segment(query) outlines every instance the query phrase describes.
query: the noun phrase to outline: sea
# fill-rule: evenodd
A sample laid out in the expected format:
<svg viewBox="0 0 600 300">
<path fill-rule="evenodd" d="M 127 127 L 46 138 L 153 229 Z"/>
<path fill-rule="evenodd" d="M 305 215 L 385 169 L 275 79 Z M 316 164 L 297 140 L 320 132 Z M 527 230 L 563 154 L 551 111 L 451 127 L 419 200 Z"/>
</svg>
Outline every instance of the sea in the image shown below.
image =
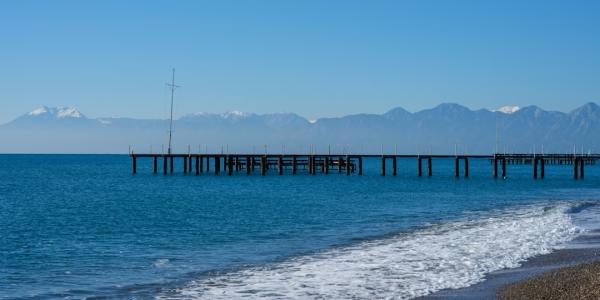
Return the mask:
<svg viewBox="0 0 600 300">
<path fill-rule="evenodd" d="M 398 160 L 398 176 L 380 176 L 380 159 L 365 159 L 363 176 L 336 173 L 311 175 L 301 170 L 298 175 L 278 175 L 273 170 L 266 176 L 238 173 L 228 176 L 182 174 L 180 161 L 173 175 L 153 174 L 151 159 L 138 159 L 138 174 L 132 175 L 130 158 L 125 155 L 0 155 L 0 299 L 410 299 L 449 289 L 458 289 L 481 283 L 492 272 L 518 267 L 529 259 L 562 249 L 579 236 L 597 228 L 600 210 L 600 165 L 586 165 L 585 180 L 573 180 L 573 166 L 546 165 L 545 179 L 532 179 L 532 165 L 508 165 L 507 178 L 493 179 L 490 160 L 470 160 L 470 178 L 455 178 L 453 159 L 433 159 L 433 177 L 418 177 L 416 159 Z"/>
</svg>

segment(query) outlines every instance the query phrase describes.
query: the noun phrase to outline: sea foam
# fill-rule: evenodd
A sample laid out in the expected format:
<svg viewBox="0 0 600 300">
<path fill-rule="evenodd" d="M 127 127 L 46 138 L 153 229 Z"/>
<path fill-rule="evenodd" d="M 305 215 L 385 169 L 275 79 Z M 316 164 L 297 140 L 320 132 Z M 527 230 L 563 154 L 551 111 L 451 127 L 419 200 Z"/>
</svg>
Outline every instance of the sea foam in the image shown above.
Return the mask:
<svg viewBox="0 0 600 300">
<path fill-rule="evenodd" d="M 577 236 L 582 230 L 572 223 L 567 211 L 571 206 L 564 204 L 528 206 L 497 211 L 484 216 L 479 216 L 474 220 L 464 220 L 429 226 L 425 228 L 379 240 L 373 240 L 290 259 L 260 267 L 249 268 L 213 276 L 207 276 L 159 296 L 160 299 L 254 299 L 258 298 L 287 299 L 408 299 L 429 294 L 442 289 L 465 287 L 482 281 L 487 273 L 505 268 L 514 268 L 529 257 L 548 253 Z"/>
</svg>

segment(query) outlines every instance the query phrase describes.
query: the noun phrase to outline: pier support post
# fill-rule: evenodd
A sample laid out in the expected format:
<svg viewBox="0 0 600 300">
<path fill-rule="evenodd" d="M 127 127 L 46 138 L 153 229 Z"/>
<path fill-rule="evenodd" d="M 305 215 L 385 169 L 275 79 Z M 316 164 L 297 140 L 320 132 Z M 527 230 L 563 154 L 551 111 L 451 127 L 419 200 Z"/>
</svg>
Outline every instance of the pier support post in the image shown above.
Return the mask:
<svg viewBox="0 0 600 300">
<path fill-rule="evenodd" d="M 346 162 L 345 166 L 346 170 L 346 174 L 347 176 L 350 175 L 350 157 L 348 156 L 346 156 L 346 161 L 344 162 Z"/>
<path fill-rule="evenodd" d="M 158 168 L 158 160 L 157 156 L 154 156 L 153 159 L 153 173 L 156 174 L 157 174 Z"/>
<path fill-rule="evenodd" d="M 278 174 L 281 175 L 283 174 L 283 156 L 280 155 L 278 158 Z"/>
<path fill-rule="evenodd" d="M 543 179 L 545 178 L 545 160 L 544 158 L 540 158 L 540 178 Z"/>
<path fill-rule="evenodd" d="M 533 178 L 536 179 L 537 179 L 538 175 L 538 158 L 534 158 L 533 161 Z"/>
<path fill-rule="evenodd" d="M 432 175 L 432 158 L 430 157 L 428 157 L 428 176 L 431 177 Z"/>
<path fill-rule="evenodd" d="M 394 176 L 398 175 L 397 174 L 397 158 L 398 157 L 394 156 L 392 161 L 393 175 Z"/>
<path fill-rule="evenodd" d="M 200 172 L 200 159 L 197 155 L 195 158 L 195 175 L 198 176 Z"/>
<path fill-rule="evenodd" d="M 168 165 L 168 161 L 166 156 L 163 156 L 163 174 L 166 175 L 167 173 Z"/>
<path fill-rule="evenodd" d="M 250 175 L 252 169 L 251 168 L 251 159 L 248 155 L 246 158 L 246 174 L 249 175 Z"/>
<path fill-rule="evenodd" d="M 342 169 L 342 166 L 344 162 L 343 163 L 343 159 L 342 157 L 338 157 L 338 173 L 341 173 Z"/>
<path fill-rule="evenodd" d="M 456 157 L 455 160 L 455 177 L 458 178 L 459 176 L 459 157 Z"/>
<path fill-rule="evenodd" d="M 423 176 L 422 175 L 422 158 L 420 157 L 418 157 L 418 161 L 417 172 L 419 177 Z"/>
<path fill-rule="evenodd" d="M 137 172 L 137 159 L 135 155 L 132 155 L 132 173 L 134 176 Z"/>
<path fill-rule="evenodd" d="M 362 175 L 363 174 L 362 161 L 362 156 L 359 156 L 358 159 L 358 175 Z"/>
<path fill-rule="evenodd" d="M 169 156 L 170 170 L 171 175 L 174 171 L 174 159 L 172 155 Z"/>
<path fill-rule="evenodd" d="M 574 159 L 573 162 L 574 179 L 578 179 L 579 175 L 578 177 L 578 161 L 579 163 L 578 159 Z"/>
<path fill-rule="evenodd" d="M 297 172 L 297 158 L 298 157 L 294 156 L 292 158 L 292 173 L 294 176 Z"/>
<path fill-rule="evenodd" d="M 381 159 L 381 175 L 384 176 L 386 175 L 386 160 L 385 156 L 382 156 Z"/>
<path fill-rule="evenodd" d="M 188 158 L 189 157 L 185 156 L 183 158 L 183 173 L 186 174 L 187 174 L 188 166 Z"/>
<path fill-rule="evenodd" d="M 228 155 L 227 160 L 228 176 L 231 176 L 233 172 L 233 160 L 231 156 L 229 156 Z"/>
<path fill-rule="evenodd" d="M 580 159 L 580 179 L 584 179 L 584 166 L 585 164 L 583 159 Z"/>
<path fill-rule="evenodd" d="M 219 156 L 214 156 L 214 174 L 217 175 L 219 174 L 220 170 L 220 168 L 221 160 Z"/>
<path fill-rule="evenodd" d="M 494 179 L 497 179 L 498 177 L 498 158 L 494 157 L 493 162 L 493 175 Z"/>
<path fill-rule="evenodd" d="M 199 167 L 200 173 L 203 173 L 204 165 L 204 160 L 202 156 L 200 156 L 199 159 L 199 163 L 200 163 Z"/>
<path fill-rule="evenodd" d="M 311 164 L 311 173 L 312 175 L 316 175 L 316 159 L 314 155 L 312 155 L 311 158 L 312 163 Z"/>
<path fill-rule="evenodd" d="M 210 156 L 206 156 L 206 173 L 209 174 L 210 170 Z"/>
<path fill-rule="evenodd" d="M 190 155 L 188 155 L 188 169 L 191 174 L 192 171 L 192 156 Z"/>
<path fill-rule="evenodd" d="M 323 170 L 326 175 L 329 173 L 329 157 L 327 156 L 325 156 L 323 160 Z"/>
<path fill-rule="evenodd" d="M 266 175 L 266 171 L 267 169 L 266 165 L 267 161 L 267 157 L 266 156 L 262 156 L 261 159 L 261 174 L 262 176 Z"/>
<path fill-rule="evenodd" d="M 469 162 L 468 157 L 464 157 L 464 177 L 468 178 L 469 176 Z"/>
</svg>

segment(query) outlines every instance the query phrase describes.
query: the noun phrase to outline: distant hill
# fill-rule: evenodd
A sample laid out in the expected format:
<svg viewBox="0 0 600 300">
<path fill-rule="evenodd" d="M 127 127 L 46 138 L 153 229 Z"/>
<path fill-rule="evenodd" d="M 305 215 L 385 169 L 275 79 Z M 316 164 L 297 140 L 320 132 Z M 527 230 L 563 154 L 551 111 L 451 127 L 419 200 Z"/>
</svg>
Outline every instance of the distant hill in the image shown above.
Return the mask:
<svg viewBox="0 0 600 300">
<path fill-rule="evenodd" d="M 312 148 L 325 153 L 330 146 L 333 152 L 341 151 L 380 153 L 383 146 L 385 152 L 412 153 L 454 153 L 455 147 L 459 153 L 492 153 L 498 144 L 498 151 L 541 152 L 572 152 L 575 144 L 578 152 L 584 151 L 600 152 L 600 107 L 594 103 L 588 103 L 568 113 L 544 110 L 536 106 L 518 107 L 505 107 L 495 110 L 473 110 L 454 103 L 445 103 L 433 108 L 411 113 L 401 108 L 395 108 L 383 114 L 358 114 L 335 118 L 323 118 L 311 121 L 292 113 L 266 114 L 243 113 L 235 111 L 222 114 L 199 113 L 186 115 L 174 121 L 174 148 L 176 152 L 187 152 L 188 145 L 197 153 L 200 144 L 201 151 L 220 152 L 222 146 L 225 151 L 264 152 L 265 144 L 268 152 L 305 152 Z M 160 152 L 167 141 L 168 120 L 119 118 L 89 118 L 74 108 L 60 108 L 40 107 L 0 127 L 0 153 L 126 153 L 130 144 L 136 152 Z"/>
</svg>

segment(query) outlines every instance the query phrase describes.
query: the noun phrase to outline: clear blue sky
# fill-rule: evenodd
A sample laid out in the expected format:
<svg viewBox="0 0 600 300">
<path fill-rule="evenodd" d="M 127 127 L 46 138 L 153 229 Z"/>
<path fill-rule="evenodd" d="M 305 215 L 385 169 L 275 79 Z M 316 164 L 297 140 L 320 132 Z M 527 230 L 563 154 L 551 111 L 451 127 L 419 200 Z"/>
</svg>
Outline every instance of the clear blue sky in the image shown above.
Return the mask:
<svg viewBox="0 0 600 300">
<path fill-rule="evenodd" d="M 197 111 L 216 112 L 235 110 L 255 112 L 295 112 L 309 118 L 364 112 L 380 113 L 398 105 L 412 111 L 434 106 L 442 102 L 457 102 L 472 108 L 492 108 L 510 104 L 520 105 L 535 104 L 545 108 L 567 111 L 586 102 L 600 100 L 600 1 L 406 1 L 346 1 L 333 1 L 4 1 L 0 10 L 0 102 L 0 124 L 43 104 L 75 106 L 89 116 L 165 117 L 168 100 L 164 84 L 169 80 L 171 66 L 177 69 L 177 81 L 182 87 L 177 94 L 176 115 Z"/>
</svg>

